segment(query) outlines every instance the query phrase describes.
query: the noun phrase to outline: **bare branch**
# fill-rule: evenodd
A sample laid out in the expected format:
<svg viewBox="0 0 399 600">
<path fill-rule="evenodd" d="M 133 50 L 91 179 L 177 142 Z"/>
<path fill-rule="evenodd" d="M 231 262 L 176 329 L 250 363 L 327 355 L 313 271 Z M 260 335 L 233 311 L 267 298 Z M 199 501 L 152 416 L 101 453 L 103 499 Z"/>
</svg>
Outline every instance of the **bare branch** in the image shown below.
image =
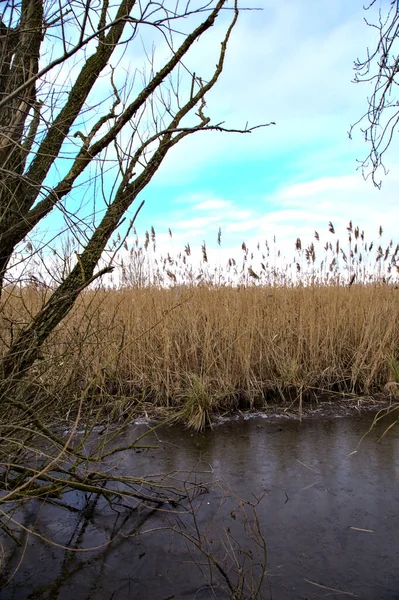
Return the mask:
<svg viewBox="0 0 399 600">
<path fill-rule="evenodd" d="M 370 23 L 365 19 L 366 24 L 378 31 L 379 38 L 375 48 L 371 51 L 367 48 L 367 58 L 362 61 L 358 59 L 354 62 L 355 76 L 354 83 L 367 83 L 372 84 L 373 90 L 368 102 L 367 110 L 358 121 L 351 126 L 349 135 L 351 139 L 355 128 L 360 127 L 365 140 L 370 145 L 370 150 L 366 158 L 360 161 L 360 167 L 365 178 L 371 176 L 373 182 L 376 187 L 381 188 L 381 181 L 378 174 L 380 169 L 387 175 L 387 171 L 384 165 L 384 156 L 390 147 L 399 119 L 399 98 L 397 94 L 399 67 L 399 6 L 397 0 L 391 0 L 389 9 L 384 17 L 380 10 L 377 23 Z M 374 0 L 364 10 L 369 10 L 375 5 Z M 362 127 L 364 121 L 366 125 Z"/>
</svg>

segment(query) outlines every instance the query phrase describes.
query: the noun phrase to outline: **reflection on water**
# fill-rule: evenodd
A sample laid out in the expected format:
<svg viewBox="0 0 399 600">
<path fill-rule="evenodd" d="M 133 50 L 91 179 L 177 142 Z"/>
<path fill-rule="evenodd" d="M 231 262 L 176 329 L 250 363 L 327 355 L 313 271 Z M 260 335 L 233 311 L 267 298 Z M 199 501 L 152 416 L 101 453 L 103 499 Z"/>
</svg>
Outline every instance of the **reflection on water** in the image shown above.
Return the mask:
<svg viewBox="0 0 399 600">
<path fill-rule="evenodd" d="M 198 528 L 213 540 L 215 551 L 223 560 L 226 549 L 216 540 L 228 532 L 244 549 L 246 542 L 237 497 L 250 501 L 267 491 L 257 510 L 261 532 L 267 544 L 267 576 L 262 587 L 263 597 L 277 600 L 355 597 L 365 600 L 399 600 L 399 425 L 376 443 L 387 423 L 383 423 L 369 434 L 354 453 L 371 420 L 368 416 L 352 419 L 269 422 L 264 419 L 229 422 L 202 434 L 195 434 L 178 427 L 166 427 L 157 433 L 160 449 L 139 454 L 129 453 L 118 467 L 120 472 L 141 474 L 177 472 L 180 480 L 203 482 L 220 481 L 220 485 L 210 488 L 196 499 Z M 28 537 L 23 561 L 9 585 L 2 590 L 1 598 L 83 599 L 115 600 L 134 599 L 153 600 L 228 597 L 201 573 L 195 553 L 181 536 L 172 532 L 177 522 L 183 531 L 190 533 L 194 524 L 187 522 L 187 505 L 174 516 L 175 507 L 164 506 L 162 512 L 145 510 L 115 513 L 103 500 L 93 504 L 84 514 L 51 507 L 38 508 L 37 501 L 23 511 L 23 524 L 62 545 L 75 547 L 74 553 L 46 543 L 34 536 Z M 21 557 L 21 548 L 8 562 L 8 574 L 17 567 Z M 71 494 L 69 500 L 77 509 L 85 504 L 83 495 Z M 101 549 L 84 552 L 80 550 L 102 545 L 110 540 L 114 540 Z M 137 435 L 137 429 L 125 432 L 126 442 Z"/>
</svg>

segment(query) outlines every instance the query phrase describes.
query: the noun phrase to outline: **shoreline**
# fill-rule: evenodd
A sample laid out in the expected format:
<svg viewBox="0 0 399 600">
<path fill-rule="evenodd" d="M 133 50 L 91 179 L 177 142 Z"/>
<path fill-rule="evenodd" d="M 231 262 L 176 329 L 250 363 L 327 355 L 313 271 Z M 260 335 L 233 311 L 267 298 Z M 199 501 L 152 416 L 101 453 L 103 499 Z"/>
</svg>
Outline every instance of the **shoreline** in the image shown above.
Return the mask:
<svg viewBox="0 0 399 600">
<path fill-rule="evenodd" d="M 166 409 L 162 407 L 153 407 L 153 412 L 144 409 L 142 414 L 136 416 L 133 420 L 125 422 L 124 427 L 146 425 L 153 427 L 161 425 L 179 427 L 201 433 L 223 425 L 229 422 L 245 421 L 255 419 L 262 419 L 270 422 L 293 421 L 329 420 L 347 417 L 371 414 L 378 415 L 381 411 L 381 418 L 398 410 L 398 420 L 399 418 L 399 403 L 387 398 L 385 397 L 365 397 L 341 398 L 340 400 L 324 397 L 316 401 L 304 400 L 300 411 L 297 402 L 276 403 L 270 402 L 267 406 L 244 409 L 237 408 L 230 411 L 214 411 L 204 426 L 199 429 L 193 428 L 188 421 L 178 417 L 181 409 L 177 409 L 174 414 L 171 409 Z M 111 423 L 94 425 L 93 430 L 104 431 L 109 427 L 117 428 L 123 423 Z M 69 428 L 63 432 L 70 432 Z"/>
</svg>

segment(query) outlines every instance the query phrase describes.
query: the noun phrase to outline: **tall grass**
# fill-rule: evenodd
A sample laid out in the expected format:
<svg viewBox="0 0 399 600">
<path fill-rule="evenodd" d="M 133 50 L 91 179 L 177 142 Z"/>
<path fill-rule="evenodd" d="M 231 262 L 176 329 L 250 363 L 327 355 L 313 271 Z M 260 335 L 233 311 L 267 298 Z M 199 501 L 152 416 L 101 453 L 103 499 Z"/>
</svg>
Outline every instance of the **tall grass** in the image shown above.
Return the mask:
<svg viewBox="0 0 399 600">
<path fill-rule="evenodd" d="M 32 373 L 45 391 L 62 390 L 58 410 L 64 416 L 73 410 L 73 398 L 90 385 L 90 410 L 102 402 L 104 418 L 118 419 L 129 406 L 142 404 L 143 410 L 168 409 L 197 427 L 204 425 L 215 410 L 262 406 L 268 402 L 316 397 L 324 392 L 367 395 L 374 394 L 398 395 L 399 335 L 399 290 L 396 284 L 398 248 L 391 242 L 384 251 L 379 245 L 367 244 L 362 233 L 350 223 L 347 242 L 351 249 L 344 252 L 338 242 L 322 245 L 316 232 L 316 243 L 321 247 L 322 259 L 318 260 L 314 243 L 303 248 L 300 239 L 296 244 L 296 255 L 291 264 L 271 265 L 269 256 L 260 249 L 261 266 L 255 264 L 255 255 L 243 244 L 241 265 L 230 259 L 224 269 L 210 267 L 207 249 L 203 244 L 201 262 L 196 268 L 187 260 L 191 253 L 189 246 L 177 257 L 157 257 L 155 230 L 148 234 L 142 247 L 137 240 L 121 259 L 121 280 L 117 289 L 90 290 L 83 294 L 73 310 L 45 345 Z M 2 299 L 1 340 L 3 353 L 21 328 L 34 315 L 51 292 L 51 286 L 32 284 L 24 286 L 9 286 Z M 280 257 L 273 251 L 273 260 Z M 376 252 L 373 265 L 373 245 Z"/>
</svg>

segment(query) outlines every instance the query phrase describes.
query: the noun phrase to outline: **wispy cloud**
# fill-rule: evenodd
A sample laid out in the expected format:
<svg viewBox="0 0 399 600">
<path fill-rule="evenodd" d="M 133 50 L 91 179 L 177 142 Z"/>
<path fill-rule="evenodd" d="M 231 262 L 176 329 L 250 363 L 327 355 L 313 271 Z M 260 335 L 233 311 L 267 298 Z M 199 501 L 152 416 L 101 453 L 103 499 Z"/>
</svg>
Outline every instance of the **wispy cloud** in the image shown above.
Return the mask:
<svg viewBox="0 0 399 600">
<path fill-rule="evenodd" d="M 199 210 L 203 211 L 204 210 L 211 211 L 217 209 L 226 209 L 230 207 L 231 207 L 231 202 L 225 200 L 219 199 L 209 199 L 211 200 L 206 200 L 197 204 L 192 208 L 195 210 Z"/>
<path fill-rule="evenodd" d="M 245 240 L 252 244 L 276 236 L 287 252 L 292 252 L 296 236 L 312 241 L 315 229 L 328 234 L 328 222 L 332 220 L 339 235 L 346 235 L 346 228 L 350 219 L 372 237 L 377 235 L 380 224 L 389 237 L 397 241 L 399 165 L 393 164 L 380 192 L 361 177 L 356 159 L 364 157 L 368 149 L 359 130 L 351 142 L 347 134 L 350 124 L 357 120 L 366 109 L 367 86 L 353 85 L 353 59 L 365 54 L 367 46 L 372 46 L 375 32 L 365 25 L 362 5 L 341 0 L 332 3 L 322 0 L 315 11 L 313 0 L 271 0 L 265 8 L 264 0 L 255 0 L 251 3 L 265 9 L 260 12 L 244 12 L 232 39 L 223 76 L 207 100 L 206 114 L 233 127 L 272 121 L 278 125 L 246 135 L 199 134 L 188 138 L 170 154 L 150 188 L 155 216 L 159 210 L 159 193 L 168 194 L 169 201 L 163 205 L 159 220 L 181 233 L 197 232 L 191 241 L 194 245 L 205 238 L 215 245 L 218 226 L 222 228 L 224 242 L 230 247 L 238 246 Z M 209 59 L 216 46 L 222 27 L 217 24 L 209 33 Z M 192 65 L 200 64 L 201 57 L 194 47 Z M 399 142 L 393 141 L 391 161 L 399 147 Z"/>
<path fill-rule="evenodd" d="M 283 189 L 279 196 L 283 199 L 299 199 L 306 198 L 310 196 L 315 196 L 329 192 L 349 192 L 350 190 L 359 189 L 362 183 L 354 174 L 353 176 L 333 177 L 327 177 L 289 186 Z"/>
</svg>

